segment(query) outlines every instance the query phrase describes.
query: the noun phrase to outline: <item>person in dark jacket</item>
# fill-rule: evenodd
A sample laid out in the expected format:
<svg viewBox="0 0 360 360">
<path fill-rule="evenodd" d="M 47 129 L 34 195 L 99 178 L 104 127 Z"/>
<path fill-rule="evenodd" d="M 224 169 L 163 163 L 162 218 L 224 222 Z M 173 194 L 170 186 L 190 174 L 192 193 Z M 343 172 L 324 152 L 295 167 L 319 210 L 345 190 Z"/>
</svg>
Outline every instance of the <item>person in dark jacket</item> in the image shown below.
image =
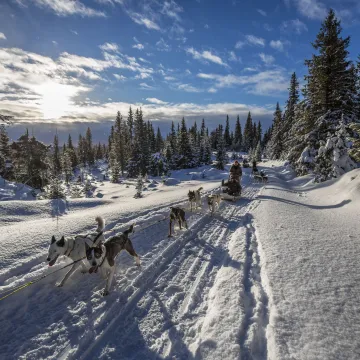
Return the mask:
<svg viewBox="0 0 360 360">
<path fill-rule="evenodd" d="M 239 160 L 235 160 L 235 161 L 231 167 L 230 170 L 230 177 L 234 179 L 238 182 L 240 182 L 240 178 L 242 175 L 242 170 L 240 165 L 238 161 Z"/>
</svg>

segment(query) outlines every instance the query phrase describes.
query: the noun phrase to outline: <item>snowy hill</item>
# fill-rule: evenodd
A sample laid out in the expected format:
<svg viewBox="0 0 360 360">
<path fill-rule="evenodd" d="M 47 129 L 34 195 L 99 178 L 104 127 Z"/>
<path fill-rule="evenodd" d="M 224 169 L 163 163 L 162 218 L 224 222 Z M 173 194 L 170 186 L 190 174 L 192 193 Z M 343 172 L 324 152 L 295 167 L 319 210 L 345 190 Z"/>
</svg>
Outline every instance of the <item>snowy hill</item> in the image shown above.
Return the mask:
<svg viewBox="0 0 360 360">
<path fill-rule="evenodd" d="M 134 200 L 134 185 L 104 183 L 101 188 L 102 198 L 73 199 L 57 221 L 51 214 L 51 204 L 46 200 L 27 202 L 13 200 L 0 203 L 2 218 L 0 240 L 0 293 L 62 267 L 71 261 L 62 258 L 50 269 L 46 264 L 47 248 L 52 235 L 84 233 L 95 228 L 94 217 L 101 214 L 107 221 L 107 238 L 135 221 L 137 228 L 131 239 L 142 261 L 141 270 L 137 267 L 125 252 L 118 257 L 115 279 L 109 296 L 103 298 L 100 293 L 105 283 L 97 274 L 82 274 L 77 271 L 61 289 L 54 285 L 66 270 L 29 287 L 0 302 L 2 331 L 0 339 L 0 358 L 9 359 L 289 359 L 359 359 L 358 325 L 360 320 L 358 283 L 360 247 L 358 243 L 358 223 L 360 208 L 360 169 L 355 170 L 334 181 L 315 186 L 309 176 L 294 179 L 293 172 L 278 162 L 267 162 L 259 165 L 269 174 L 269 184 L 255 184 L 250 176 L 251 169 L 244 169 L 242 199 L 236 203 L 222 202 L 216 216 L 210 217 L 203 197 L 203 209 L 186 213 L 190 230 L 176 230 L 174 238 L 168 238 L 168 221 L 158 221 L 167 218 L 171 204 L 187 208 L 186 195 L 189 189 L 204 188 L 204 194 L 219 191 L 220 179 L 227 177 L 227 172 L 208 171 L 206 179 L 201 178 L 201 170 L 174 172 L 168 186 L 160 182 L 144 192 L 144 198 Z"/>
</svg>

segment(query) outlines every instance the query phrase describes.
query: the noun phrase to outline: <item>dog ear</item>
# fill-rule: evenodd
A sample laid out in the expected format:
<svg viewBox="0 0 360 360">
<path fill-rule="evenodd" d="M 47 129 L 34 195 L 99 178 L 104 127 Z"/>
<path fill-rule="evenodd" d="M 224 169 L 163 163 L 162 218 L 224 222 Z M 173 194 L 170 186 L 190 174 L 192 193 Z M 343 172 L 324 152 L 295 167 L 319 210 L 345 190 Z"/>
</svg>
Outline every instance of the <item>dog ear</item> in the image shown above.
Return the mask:
<svg viewBox="0 0 360 360">
<path fill-rule="evenodd" d="M 52 243 L 56 242 L 55 236 L 53 235 L 51 240 L 51 244 L 54 244 Z"/>
<path fill-rule="evenodd" d="M 65 244 L 65 240 L 63 235 L 62 237 L 57 243 L 58 246 L 63 247 Z"/>
</svg>

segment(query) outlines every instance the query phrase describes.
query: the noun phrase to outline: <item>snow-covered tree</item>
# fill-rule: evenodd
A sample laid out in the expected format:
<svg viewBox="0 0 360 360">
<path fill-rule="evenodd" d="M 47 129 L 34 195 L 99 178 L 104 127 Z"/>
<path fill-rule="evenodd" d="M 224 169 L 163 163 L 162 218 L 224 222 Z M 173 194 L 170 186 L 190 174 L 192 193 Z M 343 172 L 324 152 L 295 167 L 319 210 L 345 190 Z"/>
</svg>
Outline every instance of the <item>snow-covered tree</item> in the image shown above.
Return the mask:
<svg viewBox="0 0 360 360">
<path fill-rule="evenodd" d="M 224 170 L 225 164 L 226 164 L 226 160 L 227 154 L 226 156 L 225 142 L 224 138 L 222 135 L 222 129 L 220 129 L 219 135 L 218 146 L 216 156 L 216 161 L 217 161 L 216 165 L 217 169 Z"/>
<path fill-rule="evenodd" d="M 66 183 L 68 184 L 73 174 L 72 164 L 71 157 L 69 151 L 71 150 L 67 150 L 62 156 L 61 158 L 61 162 L 62 172 L 65 178 Z"/>
<path fill-rule="evenodd" d="M 144 185 L 143 177 L 140 174 L 137 179 L 137 181 L 135 189 L 136 189 L 136 193 L 134 197 L 135 198 L 140 198 L 142 197 L 142 193 Z"/>
</svg>

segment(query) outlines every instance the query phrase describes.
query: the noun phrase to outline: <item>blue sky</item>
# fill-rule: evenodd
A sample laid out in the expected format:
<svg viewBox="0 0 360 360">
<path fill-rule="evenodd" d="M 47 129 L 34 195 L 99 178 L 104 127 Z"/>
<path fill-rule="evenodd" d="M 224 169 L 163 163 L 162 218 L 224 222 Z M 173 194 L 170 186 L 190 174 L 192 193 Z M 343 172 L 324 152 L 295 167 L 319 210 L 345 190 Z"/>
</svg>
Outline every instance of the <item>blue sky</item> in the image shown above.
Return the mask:
<svg viewBox="0 0 360 360">
<path fill-rule="evenodd" d="M 205 118 L 210 126 L 225 119 L 227 113 L 233 121 L 238 113 L 243 123 L 250 109 L 254 119 L 262 121 L 266 127 L 270 124 L 276 101 L 283 105 L 286 99 L 290 74 L 295 70 L 301 81 L 306 70 L 303 63 L 312 53 L 310 42 L 314 40 L 328 8 L 333 6 L 343 23 L 344 35 L 352 35 L 351 56 L 354 60 L 358 56 L 360 5 L 357 0 L 223 0 L 145 1 L 117 0 L 2 0 L 0 7 L 0 108 L 2 113 L 13 114 L 20 124 L 13 129 L 31 126 L 38 133 L 51 133 L 56 127 L 60 132 L 85 128 L 91 122 L 100 134 L 107 135 L 109 121 L 113 119 L 117 110 L 126 113 L 130 105 L 142 107 L 146 118 L 157 122 L 166 131 L 170 120 L 178 121 L 184 115 L 190 124 L 194 119 Z"/>
</svg>

